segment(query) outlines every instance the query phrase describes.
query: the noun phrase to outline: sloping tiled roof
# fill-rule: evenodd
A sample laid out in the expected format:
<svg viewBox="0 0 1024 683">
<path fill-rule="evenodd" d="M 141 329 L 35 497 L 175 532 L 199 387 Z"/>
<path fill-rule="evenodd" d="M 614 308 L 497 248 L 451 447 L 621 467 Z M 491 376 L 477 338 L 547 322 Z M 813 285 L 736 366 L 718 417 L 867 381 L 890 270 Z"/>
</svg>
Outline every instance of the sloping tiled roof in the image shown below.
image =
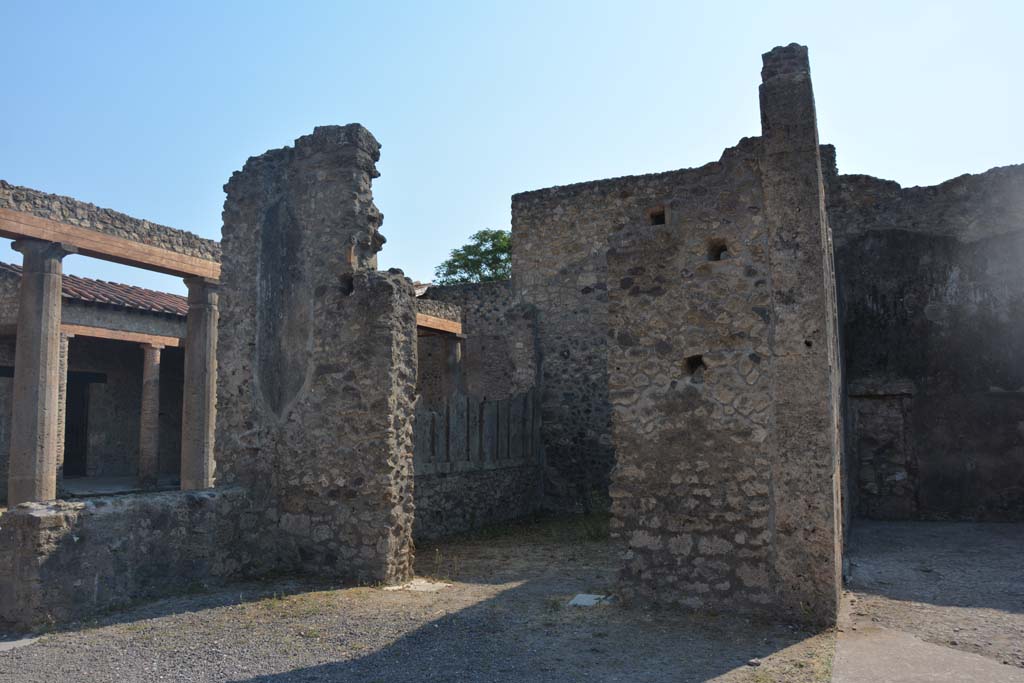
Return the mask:
<svg viewBox="0 0 1024 683">
<path fill-rule="evenodd" d="M 63 275 L 62 294 L 63 298 L 92 303 L 96 303 L 152 312 L 175 315 L 183 317 L 187 315 L 187 299 L 183 296 L 122 284 L 71 275 Z M 21 267 L 13 264 L 0 263 L 0 273 L 11 273 L 21 278 Z"/>
</svg>

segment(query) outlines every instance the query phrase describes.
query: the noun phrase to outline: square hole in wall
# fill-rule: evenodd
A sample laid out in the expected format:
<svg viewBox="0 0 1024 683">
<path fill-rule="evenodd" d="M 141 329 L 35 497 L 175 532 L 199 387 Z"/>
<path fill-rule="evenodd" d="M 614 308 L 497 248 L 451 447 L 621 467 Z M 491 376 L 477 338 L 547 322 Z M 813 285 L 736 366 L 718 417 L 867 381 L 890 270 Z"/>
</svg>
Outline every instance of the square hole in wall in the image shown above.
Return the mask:
<svg viewBox="0 0 1024 683">
<path fill-rule="evenodd" d="M 708 243 L 707 257 L 709 261 L 721 261 L 730 257 L 727 242 L 722 239 L 711 239 Z"/>
<path fill-rule="evenodd" d="M 666 222 L 666 212 L 664 207 L 659 207 L 652 209 L 648 212 L 649 220 L 651 225 L 664 225 Z"/>
</svg>

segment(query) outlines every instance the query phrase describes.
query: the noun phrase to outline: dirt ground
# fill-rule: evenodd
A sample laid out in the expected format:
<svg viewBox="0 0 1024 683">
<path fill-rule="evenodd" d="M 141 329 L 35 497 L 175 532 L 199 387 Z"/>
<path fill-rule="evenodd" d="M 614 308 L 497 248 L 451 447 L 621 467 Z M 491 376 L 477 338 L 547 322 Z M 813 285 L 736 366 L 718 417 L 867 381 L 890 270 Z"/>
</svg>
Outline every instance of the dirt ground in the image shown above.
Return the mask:
<svg viewBox="0 0 1024 683">
<path fill-rule="evenodd" d="M 613 583 L 616 549 L 605 539 L 600 519 L 575 518 L 510 526 L 438 544 L 421 544 L 418 550 L 417 573 L 451 584 L 434 592 L 363 587 L 339 588 L 293 581 L 237 586 L 212 593 L 156 602 L 42 637 L 32 644 L 0 652 L 0 681 L 14 683 L 170 681 L 272 683 L 308 681 L 410 682 L 435 681 L 682 682 L 686 681 L 818 683 L 829 680 L 834 646 L 834 632 L 807 632 L 794 626 L 760 624 L 737 618 L 683 615 L 673 611 L 645 611 L 608 605 L 586 609 L 566 605 L 576 593 L 607 593 Z"/>
<path fill-rule="evenodd" d="M 1024 668 L 1024 523 L 857 522 L 854 526 L 849 549 L 850 577 L 844 598 L 848 607 L 848 628 L 883 627 L 908 633 L 927 642 L 984 656 L 1001 663 Z"/>
</svg>

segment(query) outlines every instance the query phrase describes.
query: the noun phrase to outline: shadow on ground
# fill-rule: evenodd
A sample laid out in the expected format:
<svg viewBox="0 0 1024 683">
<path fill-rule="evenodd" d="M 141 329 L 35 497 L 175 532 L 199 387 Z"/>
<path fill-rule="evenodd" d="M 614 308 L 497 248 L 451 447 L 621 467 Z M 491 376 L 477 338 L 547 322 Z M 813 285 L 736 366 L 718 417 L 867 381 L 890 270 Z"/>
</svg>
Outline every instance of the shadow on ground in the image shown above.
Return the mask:
<svg viewBox="0 0 1024 683">
<path fill-rule="evenodd" d="M 1024 615 L 1024 523 L 925 522 L 885 522 L 857 521 L 854 526 L 849 549 L 850 575 L 849 587 L 859 592 L 876 594 L 894 600 L 921 602 L 939 606 L 992 609 Z"/>
<path fill-rule="evenodd" d="M 670 611 L 645 611 L 614 606 L 571 608 L 566 605 L 575 593 L 607 593 L 613 584 L 618 552 L 589 519 L 563 519 L 492 529 L 477 535 L 418 546 L 417 572 L 450 585 L 435 592 L 389 591 L 369 587 L 341 589 L 299 582 L 239 586 L 214 593 L 157 602 L 114 615 L 85 628 L 48 634 L 35 643 L 0 655 L 0 682 L 87 681 L 92 683 L 164 680 L 197 682 L 284 683 L 307 681 L 411 682 L 448 681 L 595 681 L 737 681 L 806 683 L 828 681 L 834 635 L 728 617 L 689 616 Z"/>
<path fill-rule="evenodd" d="M 848 552 L 850 575 L 844 599 L 844 629 L 849 632 L 840 637 L 840 650 L 849 635 L 881 629 L 904 634 L 931 645 L 985 657 L 1000 665 L 1024 670 L 1024 523 L 916 522 L 879 522 L 856 521 Z M 919 659 L 949 669 L 935 655 L 921 655 Z M 911 662 L 911 653 L 897 647 L 894 657 Z M 953 680 L 954 671 L 940 671 L 933 680 Z M 911 672 L 920 678 L 901 678 L 897 680 L 925 680 L 925 671 Z M 967 671 L 963 680 L 980 680 Z"/>
</svg>

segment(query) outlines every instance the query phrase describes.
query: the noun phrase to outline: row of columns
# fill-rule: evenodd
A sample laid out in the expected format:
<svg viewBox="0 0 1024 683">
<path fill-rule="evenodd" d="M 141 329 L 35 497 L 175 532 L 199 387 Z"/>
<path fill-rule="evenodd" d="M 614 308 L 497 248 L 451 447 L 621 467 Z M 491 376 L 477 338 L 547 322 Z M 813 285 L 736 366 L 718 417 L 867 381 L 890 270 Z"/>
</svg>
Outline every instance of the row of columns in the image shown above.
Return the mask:
<svg viewBox="0 0 1024 683">
<path fill-rule="evenodd" d="M 20 284 L 8 482 L 8 505 L 56 499 L 57 467 L 62 446 L 63 407 L 61 399 L 61 329 L 62 258 L 76 252 L 73 246 L 30 239 L 16 240 L 12 247 L 23 255 L 22 279 Z M 209 488 L 214 484 L 214 434 L 216 395 L 216 359 L 218 306 L 217 281 L 191 276 L 184 279 L 189 291 L 186 337 L 182 418 L 181 482 L 182 490 Z M 158 473 L 160 345 L 143 345 L 144 355 L 138 467 L 139 484 L 144 488 L 155 488 Z"/>
</svg>

